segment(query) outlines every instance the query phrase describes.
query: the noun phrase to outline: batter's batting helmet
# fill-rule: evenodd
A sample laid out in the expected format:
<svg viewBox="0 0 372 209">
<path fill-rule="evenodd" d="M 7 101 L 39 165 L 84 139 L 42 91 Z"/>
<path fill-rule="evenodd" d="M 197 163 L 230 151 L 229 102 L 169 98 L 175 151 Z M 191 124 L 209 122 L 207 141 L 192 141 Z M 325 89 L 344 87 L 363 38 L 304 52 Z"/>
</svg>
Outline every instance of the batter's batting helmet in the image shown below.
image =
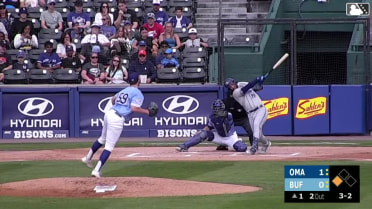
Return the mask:
<svg viewBox="0 0 372 209">
<path fill-rule="evenodd" d="M 225 81 L 224 85 L 226 88 L 230 88 L 228 87 L 234 84 L 237 84 L 237 82 L 232 78 L 227 78 Z"/>
<path fill-rule="evenodd" d="M 217 99 L 213 102 L 212 106 L 212 110 L 214 115 L 218 117 L 226 117 L 227 115 L 226 107 L 222 100 L 218 99 Z"/>
</svg>

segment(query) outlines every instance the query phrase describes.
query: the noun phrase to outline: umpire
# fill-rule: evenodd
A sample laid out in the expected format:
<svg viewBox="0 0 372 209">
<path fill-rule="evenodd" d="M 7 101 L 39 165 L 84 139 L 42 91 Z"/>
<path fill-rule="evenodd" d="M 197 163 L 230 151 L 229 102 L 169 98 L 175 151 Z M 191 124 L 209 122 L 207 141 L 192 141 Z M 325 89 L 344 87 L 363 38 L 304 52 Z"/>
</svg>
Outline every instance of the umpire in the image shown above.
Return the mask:
<svg viewBox="0 0 372 209">
<path fill-rule="evenodd" d="M 227 110 L 232 114 L 235 127 L 236 126 L 242 126 L 247 133 L 249 140 L 249 141 L 252 146 L 253 134 L 249 121 L 247 114 L 243 107 L 233 98 L 231 90 L 228 90 L 226 98 L 221 101 L 223 101 L 225 105 Z M 217 147 L 217 150 L 227 150 L 227 147 L 221 145 Z"/>
</svg>

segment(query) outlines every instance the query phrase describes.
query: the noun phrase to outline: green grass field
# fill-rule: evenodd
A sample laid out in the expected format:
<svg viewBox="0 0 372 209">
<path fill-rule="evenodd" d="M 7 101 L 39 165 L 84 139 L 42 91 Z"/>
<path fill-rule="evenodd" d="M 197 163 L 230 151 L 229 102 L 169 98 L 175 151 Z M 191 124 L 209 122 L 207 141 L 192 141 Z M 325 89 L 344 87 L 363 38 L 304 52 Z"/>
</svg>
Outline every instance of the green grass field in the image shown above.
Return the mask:
<svg viewBox="0 0 372 209">
<path fill-rule="evenodd" d="M 123 177 L 142 176 L 224 183 L 259 186 L 264 189 L 254 193 L 249 193 L 222 195 L 149 198 L 98 198 L 94 199 L 86 198 L 34 198 L 0 197 L 0 209 L 28 209 L 32 208 L 43 209 L 120 209 L 125 208 L 136 209 L 236 209 L 337 209 L 355 208 L 360 209 L 372 209 L 372 162 L 338 161 L 275 162 L 250 161 L 226 162 L 221 161 L 211 162 L 170 162 L 110 161 L 105 167 L 105 176 L 113 177 L 118 176 Z M 360 165 L 361 192 L 360 203 L 284 203 L 284 165 Z M 59 177 L 83 177 L 89 175 L 90 170 L 77 161 L 28 161 L 24 162 L 0 162 L 0 183 L 4 183 L 29 179 Z M 58 148 L 89 147 L 90 143 L 47 143 L 43 145 L 33 143 L 31 144 L 0 144 L 0 150 L 28 150 Z M 119 146 L 129 145 L 122 142 Z M 133 147 L 136 143 L 130 143 Z"/>
</svg>

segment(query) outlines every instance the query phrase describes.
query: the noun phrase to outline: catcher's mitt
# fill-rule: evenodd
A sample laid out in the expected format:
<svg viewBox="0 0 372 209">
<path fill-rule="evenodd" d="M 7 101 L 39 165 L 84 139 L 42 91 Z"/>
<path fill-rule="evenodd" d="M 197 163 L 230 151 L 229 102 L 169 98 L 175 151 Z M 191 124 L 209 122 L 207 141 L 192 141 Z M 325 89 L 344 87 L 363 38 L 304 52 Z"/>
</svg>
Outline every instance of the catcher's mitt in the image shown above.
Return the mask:
<svg viewBox="0 0 372 209">
<path fill-rule="evenodd" d="M 158 112 L 158 105 L 154 102 L 150 102 L 147 108 L 149 111 L 149 116 L 152 117 L 156 116 Z"/>
</svg>

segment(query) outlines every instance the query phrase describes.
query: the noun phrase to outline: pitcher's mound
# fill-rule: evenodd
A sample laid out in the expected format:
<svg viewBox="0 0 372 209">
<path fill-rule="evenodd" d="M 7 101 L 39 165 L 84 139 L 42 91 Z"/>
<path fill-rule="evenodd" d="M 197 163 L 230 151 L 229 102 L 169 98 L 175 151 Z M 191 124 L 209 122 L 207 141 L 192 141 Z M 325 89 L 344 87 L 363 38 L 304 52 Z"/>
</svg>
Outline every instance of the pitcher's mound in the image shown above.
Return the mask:
<svg viewBox="0 0 372 209">
<path fill-rule="evenodd" d="M 160 178 L 140 177 L 121 177 L 87 178 L 78 177 L 74 178 L 53 178 L 37 179 L 0 184 L 0 196 L 16 196 L 39 197 L 146 197 L 171 196 L 211 195 L 241 193 L 258 191 L 261 188 L 249 186 L 228 184 L 201 182 Z M 109 191 L 97 193 L 93 190 L 97 186 L 113 186 L 116 185 L 116 189 L 113 191 Z"/>
</svg>

